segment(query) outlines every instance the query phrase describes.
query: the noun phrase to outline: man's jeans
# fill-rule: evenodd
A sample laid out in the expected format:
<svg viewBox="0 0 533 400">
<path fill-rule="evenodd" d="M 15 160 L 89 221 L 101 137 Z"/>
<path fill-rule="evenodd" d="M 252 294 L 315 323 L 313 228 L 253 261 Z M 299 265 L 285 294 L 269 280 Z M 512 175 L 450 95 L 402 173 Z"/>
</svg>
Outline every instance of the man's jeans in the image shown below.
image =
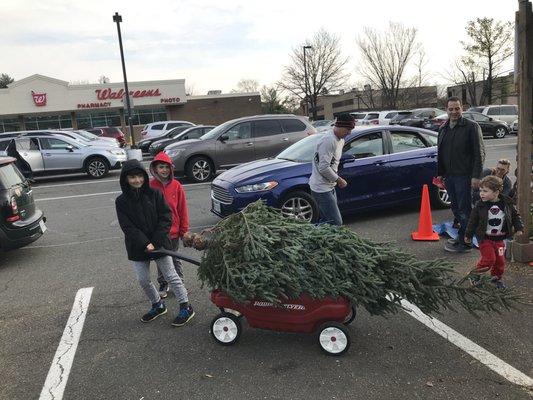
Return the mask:
<svg viewBox="0 0 533 400">
<path fill-rule="evenodd" d="M 335 189 L 327 192 L 322 193 L 311 191 L 313 197 L 319 206 L 320 216 L 319 222 L 324 223 L 328 223 L 333 225 L 342 226 L 343 221 L 339 210 L 337 202 L 337 198 Z"/>
<path fill-rule="evenodd" d="M 460 222 L 460 228 L 458 231 L 458 238 L 460 243 L 464 244 L 464 236 L 472 208 L 472 199 L 471 178 L 468 176 L 445 176 L 445 183 L 446 189 L 451 201 L 451 208 L 455 218 Z"/>
</svg>

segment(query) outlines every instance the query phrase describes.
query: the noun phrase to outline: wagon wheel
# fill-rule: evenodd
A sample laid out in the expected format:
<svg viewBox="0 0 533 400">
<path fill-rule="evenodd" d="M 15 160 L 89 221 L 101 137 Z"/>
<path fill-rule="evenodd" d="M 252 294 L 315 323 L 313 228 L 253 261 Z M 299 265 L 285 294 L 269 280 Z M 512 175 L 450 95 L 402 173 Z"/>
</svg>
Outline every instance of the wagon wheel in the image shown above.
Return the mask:
<svg viewBox="0 0 533 400">
<path fill-rule="evenodd" d="M 343 322 L 344 325 L 348 325 L 352 323 L 354 320 L 356 316 L 356 310 L 355 306 L 352 305 L 351 308 L 350 313 L 348 314 Z"/>
<path fill-rule="evenodd" d="M 220 344 L 224 346 L 228 346 L 232 345 L 237 342 L 240 337 L 242 330 L 241 322 L 235 315 L 226 312 L 222 312 L 213 319 L 211 323 L 211 328 L 210 332 L 214 339 Z"/>
<path fill-rule="evenodd" d="M 344 325 L 337 322 L 330 321 L 322 324 L 318 330 L 317 338 L 321 349 L 328 355 L 336 356 L 344 354 L 350 348 L 351 340 L 348 332 Z"/>
</svg>

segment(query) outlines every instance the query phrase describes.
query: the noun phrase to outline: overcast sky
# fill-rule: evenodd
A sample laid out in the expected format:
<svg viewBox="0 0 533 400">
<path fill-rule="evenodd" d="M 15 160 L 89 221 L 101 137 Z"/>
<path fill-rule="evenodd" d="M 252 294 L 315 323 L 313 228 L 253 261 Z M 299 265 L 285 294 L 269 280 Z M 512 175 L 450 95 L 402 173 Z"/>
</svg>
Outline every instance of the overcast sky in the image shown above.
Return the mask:
<svg viewBox="0 0 533 400">
<path fill-rule="evenodd" d="M 428 69 L 432 74 L 429 83 L 444 82 L 442 76 L 461 52 L 460 40 L 466 39 L 465 28 L 467 21 L 480 17 L 491 17 L 501 20 L 513 20 L 519 2 L 515 0 L 456 0 L 438 1 L 416 0 L 329 1 L 251 0 L 182 0 L 178 1 L 98 0 L 83 1 L 75 0 L 2 0 L 3 15 L 0 36 L 1 49 L 0 71 L 18 79 L 37 73 L 68 81 L 83 81 L 96 82 L 101 74 L 109 77 L 112 82 L 122 82 L 122 76 L 116 28 L 111 16 L 117 11 L 123 16 L 122 26 L 128 81 L 185 78 L 187 86 L 193 86 L 195 94 L 206 94 L 207 90 L 216 88 L 229 93 L 241 78 L 255 79 L 262 85 L 275 83 L 279 78 L 293 48 L 300 46 L 321 27 L 339 36 L 344 54 L 350 57 L 349 72 L 353 74 L 352 82 L 360 82 L 356 71 L 358 55 L 355 40 L 365 26 L 384 29 L 389 21 L 400 22 L 409 27 L 415 27 L 429 59 Z"/>
</svg>

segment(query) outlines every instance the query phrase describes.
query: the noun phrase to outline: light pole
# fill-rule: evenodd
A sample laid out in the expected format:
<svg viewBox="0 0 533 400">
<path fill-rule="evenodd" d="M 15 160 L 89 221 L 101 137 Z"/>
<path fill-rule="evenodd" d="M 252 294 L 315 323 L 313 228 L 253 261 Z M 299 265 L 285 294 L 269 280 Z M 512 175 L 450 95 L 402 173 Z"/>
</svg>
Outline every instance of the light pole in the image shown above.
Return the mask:
<svg viewBox="0 0 533 400">
<path fill-rule="evenodd" d="M 309 112 L 308 85 L 306 55 L 306 50 L 308 50 L 312 49 L 312 46 L 308 45 L 304 45 L 306 46 L 303 46 L 303 53 L 304 73 L 305 96 L 306 112 L 306 113 L 309 118 Z"/>
<path fill-rule="evenodd" d="M 136 148 L 133 130 L 133 126 L 131 108 L 129 91 L 126 72 L 122 41 L 121 34 L 120 26 L 120 22 L 122 22 L 122 17 L 116 12 L 113 16 L 113 21 L 116 22 L 119 41 L 120 52 L 122 65 L 124 84 L 127 113 L 128 122 L 130 138 L 132 143 L 131 148 L 134 149 Z"/>
</svg>

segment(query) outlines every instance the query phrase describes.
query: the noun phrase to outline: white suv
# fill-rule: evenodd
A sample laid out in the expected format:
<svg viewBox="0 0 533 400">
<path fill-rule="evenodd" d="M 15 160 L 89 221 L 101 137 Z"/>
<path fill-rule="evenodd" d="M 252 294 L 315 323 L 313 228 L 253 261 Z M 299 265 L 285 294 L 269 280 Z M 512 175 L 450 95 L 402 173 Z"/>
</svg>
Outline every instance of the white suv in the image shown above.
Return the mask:
<svg viewBox="0 0 533 400">
<path fill-rule="evenodd" d="M 141 133 L 141 139 L 148 139 L 161 136 L 168 132 L 170 130 L 177 127 L 184 126 L 196 126 L 192 123 L 187 121 L 161 121 L 157 122 L 146 124 Z"/>
<path fill-rule="evenodd" d="M 476 111 L 493 118 L 493 119 L 503 121 L 510 125 L 518 118 L 518 105 L 489 105 L 487 106 L 471 107 L 468 111 Z"/>
</svg>

